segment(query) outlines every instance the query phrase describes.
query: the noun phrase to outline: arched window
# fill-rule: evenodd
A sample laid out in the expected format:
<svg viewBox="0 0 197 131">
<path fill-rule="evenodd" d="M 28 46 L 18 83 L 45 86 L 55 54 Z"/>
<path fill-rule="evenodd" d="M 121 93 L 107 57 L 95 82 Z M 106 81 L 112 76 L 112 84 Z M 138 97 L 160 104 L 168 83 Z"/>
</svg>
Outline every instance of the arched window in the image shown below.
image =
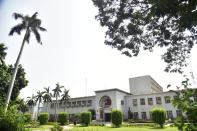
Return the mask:
<svg viewBox="0 0 197 131">
<path fill-rule="evenodd" d="M 100 100 L 99 105 L 100 107 L 105 108 L 111 107 L 111 100 L 109 96 L 103 96 Z"/>
</svg>

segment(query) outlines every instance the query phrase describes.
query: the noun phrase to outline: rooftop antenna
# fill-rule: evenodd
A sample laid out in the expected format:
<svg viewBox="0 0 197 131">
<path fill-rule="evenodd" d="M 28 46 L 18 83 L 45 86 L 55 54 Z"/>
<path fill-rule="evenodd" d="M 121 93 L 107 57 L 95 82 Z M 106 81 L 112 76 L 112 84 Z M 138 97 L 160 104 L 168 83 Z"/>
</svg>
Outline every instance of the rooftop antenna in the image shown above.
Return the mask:
<svg viewBox="0 0 197 131">
<path fill-rule="evenodd" d="M 193 87 L 196 88 L 196 83 L 194 75 L 194 74 L 191 70 L 190 74 L 193 82 Z"/>
</svg>

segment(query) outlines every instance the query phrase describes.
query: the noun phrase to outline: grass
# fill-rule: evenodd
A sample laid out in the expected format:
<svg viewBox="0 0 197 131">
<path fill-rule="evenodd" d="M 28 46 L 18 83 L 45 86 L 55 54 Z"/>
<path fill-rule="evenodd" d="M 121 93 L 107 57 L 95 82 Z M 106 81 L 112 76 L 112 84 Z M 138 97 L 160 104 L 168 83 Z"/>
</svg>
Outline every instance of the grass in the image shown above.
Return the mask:
<svg viewBox="0 0 197 131">
<path fill-rule="evenodd" d="M 27 131 L 38 130 L 44 130 L 49 129 L 53 127 L 52 125 L 40 125 L 39 127 L 33 128 L 25 128 L 29 130 Z"/>
<path fill-rule="evenodd" d="M 68 131 L 178 131 L 177 127 L 168 127 L 161 129 L 162 128 L 150 127 L 122 127 L 118 128 L 106 127 L 93 127 L 89 126 L 91 127 L 76 127 Z"/>
</svg>

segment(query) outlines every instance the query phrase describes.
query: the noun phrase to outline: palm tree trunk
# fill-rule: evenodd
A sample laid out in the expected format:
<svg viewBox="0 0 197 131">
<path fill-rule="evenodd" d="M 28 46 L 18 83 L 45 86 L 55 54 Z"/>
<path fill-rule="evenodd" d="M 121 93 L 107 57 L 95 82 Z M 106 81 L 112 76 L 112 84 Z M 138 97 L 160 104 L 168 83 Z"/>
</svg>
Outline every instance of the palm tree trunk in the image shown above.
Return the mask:
<svg viewBox="0 0 197 131">
<path fill-rule="evenodd" d="M 48 103 L 47 101 L 46 112 L 47 114 L 48 112 Z"/>
<path fill-rule="evenodd" d="M 19 63 L 23 50 L 25 44 L 25 40 L 28 33 L 28 29 L 29 30 L 27 27 L 26 32 L 21 46 L 20 51 L 17 58 L 16 62 L 14 66 L 14 71 L 13 71 L 10 83 L 7 94 L 6 100 L 5 113 L 7 110 L 10 99 L 13 87 L 16 75 L 18 68 Z"/>
<path fill-rule="evenodd" d="M 39 102 L 37 112 L 37 120 L 38 118 L 39 110 L 40 104 L 40 100 Z"/>
<path fill-rule="evenodd" d="M 56 97 L 56 101 L 55 114 L 55 122 L 57 122 L 57 95 Z"/>
</svg>

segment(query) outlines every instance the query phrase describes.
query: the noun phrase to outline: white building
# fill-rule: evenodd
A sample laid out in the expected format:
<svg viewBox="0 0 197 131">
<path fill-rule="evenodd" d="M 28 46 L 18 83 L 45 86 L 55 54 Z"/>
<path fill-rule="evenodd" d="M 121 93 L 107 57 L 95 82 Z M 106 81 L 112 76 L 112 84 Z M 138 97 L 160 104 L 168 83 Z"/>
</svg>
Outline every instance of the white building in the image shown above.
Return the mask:
<svg viewBox="0 0 197 131">
<path fill-rule="evenodd" d="M 128 119 L 128 111 L 130 110 L 133 114 L 133 118 L 137 120 L 150 120 L 150 111 L 154 108 L 159 107 L 165 108 L 167 112 L 167 118 L 170 119 L 176 118 L 177 116 L 182 115 L 182 112 L 173 107 L 172 102 L 168 99 L 169 95 L 171 98 L 175 97 L 175 93 L 169 91 L 167 92 L 163 92 L 163 88 L 150 76 L 143 76 L 139 77 L 131 78 L 129 80 L 130 89 L 130 92 L 126 92 L 119 89 L 111 89 L 101 90 L 95 91 L 95 96 L 81 97 L 75 98 L 71 98 L 68 103 L 62 103 L 61 104 L 59 100 L 58 103 L 57 113 L 66 111 L 67 112 L 72 116 L 73 114 L 82 112 L 83 111 L 91 110 L 95 110 L 95 116 L 97 121 L 110 121 L 111 117 L 110 112 L 111 114 L 111 110 L 116 109 L 122 110 L 124 113 L 124 119 Z M 42 107 L 41 112 L 46 112 L 47 110 L 50 114 L 52 118 L 53 117 L 55 113 L 55 101 L 49 104 L 48 108 L 48 110 L 45 102 Z"/>
</svg>

